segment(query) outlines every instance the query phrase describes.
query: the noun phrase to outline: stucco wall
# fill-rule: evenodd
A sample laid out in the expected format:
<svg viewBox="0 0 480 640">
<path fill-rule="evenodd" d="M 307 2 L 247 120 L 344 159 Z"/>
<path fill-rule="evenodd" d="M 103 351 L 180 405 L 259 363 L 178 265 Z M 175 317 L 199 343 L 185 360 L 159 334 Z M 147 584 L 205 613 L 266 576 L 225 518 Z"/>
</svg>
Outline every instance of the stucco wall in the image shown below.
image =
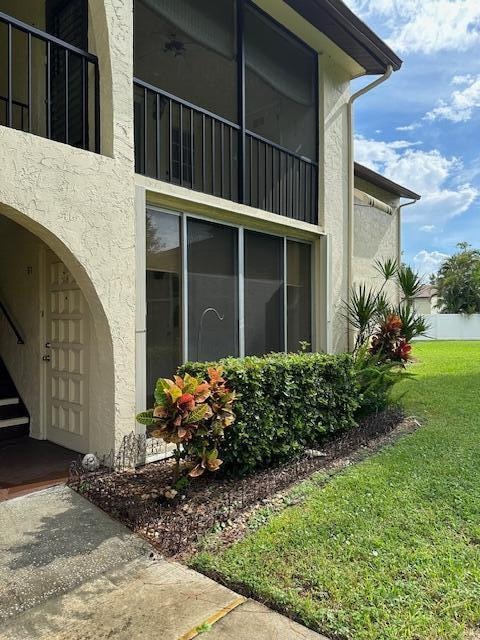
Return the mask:
<svg viewBox="0 0 480 640">
<path fill-rule="evenodd" d="M 347 112 L 347 104 L 349 97 L 349 74 L 327 56 L 321 56 L 321 65 L 322 81 L 320 95 L 320 119 L 324 128 L 320 159 L 320 222 L 325 232 L 329 236 L 331 257 L 330 272 L 330 291 L 327 303 L 331 305 L 330 314 L 330 346 L 333 351 L 345 351 L 348 347 L 348 328 L 343 313 L 343 304 L 348 292 L 348 146 L 349 142 Z"/>
<path fill-rule="evenodd" d="M 355 200 L 354 215 L 354 250 L 353 273 L 355 284 L 365 283 L 372 286 L 381 286 L 382 280 L 375 268 L 375 260 L 383 261 L 388 258 L 399 260 L 400 241 L 399 232 L 399 213 L 397 209 L 401 200 L 396 196 L 383 190 L 375 185 L 355 177 L 355 187 L 392 207 L 395 213 L 389 214 Z M 385 290 L 390 295 L 392 302 L 398 302 L 398 288 L 393 282 L 388 284 Z"/>
<path fill-rule="evenodd" d="M 98 413 L 96 423 L 105 425 L 101 431 L 95 432 L 92 448 L 108 451 L 123 434 L 130 432 L 134 426 L 135 398 L 135 254 L 132 79 L 132 0 L 111 0 L 105 3 L 91 2 L 92 23 L 91 48 L 99 55 L 101 74 L 102 115 L 102 151 L 112 157 L 97 155 L 0 126 L 0 212 L 32 231 L 52 248 L 77 279 L 88 301 L 102 348 L 99 356 L 102 369 L 95 400 Z"/>
<path fill-rule="evenodd" d="M 99 56 L 101 107 L 101 156 L 0 126 L 0 212 L 34 233 L 53 250 L 66 265 L 82 288 L 92 314 L 99 346 L 96 393 L 91 399 L 96 424 L 105 426 L 92 438 L 92 449 L 106 450 L 134 427 L 135 399 L 135 317 L 136 298 L 135 277 L 144 278 L 143 262 L 138 258 L 145 253 L 141 243 L 136 247 L 135 222 L 135 183 L 150 196 L 155 193 L 160 201 L 188 210 L 210 209 L 214 217 L 239 220 L 257 215 L 253 209 L 212 199 L 208 196 L 134 176 L 132 59 L 133 47 L 133 0 L 90 0 L 89 49 Z M 323 335 L 328 304 L 330 310 L 330 349 L 337 351 L 347 349 L 347 327 L 342 312 L 342 302 L 347 296 L 348 206 L 348 147 L 347 104 L 351 74 L 358 71 L 354 64 L 347 72 L 346 57 L 327 44 L 324 37 L 283 2 L 259 0 L 258 4 L 291 27 L 320 53 L 320 190 L 319 197 L 320 225 L 314 228 L 258 211 L 262 227 L 291 228 L 292 234 L 319 239 L 322 232 L 329 236 L 331 259 L 331 281 L 327 288 L 325 250 L 321 256 L 317 241 L 317 333 Z M 28 366 L 37 366 L 39 353 L 32 353 Z"/>
<path fill-rule="evenodd" d="M 414 307 L 417 312 L 421 314 L 426 315 L 438 313 L 434 305 L 434 301 L 429 298 L 414 298 Z"/>
</svg>

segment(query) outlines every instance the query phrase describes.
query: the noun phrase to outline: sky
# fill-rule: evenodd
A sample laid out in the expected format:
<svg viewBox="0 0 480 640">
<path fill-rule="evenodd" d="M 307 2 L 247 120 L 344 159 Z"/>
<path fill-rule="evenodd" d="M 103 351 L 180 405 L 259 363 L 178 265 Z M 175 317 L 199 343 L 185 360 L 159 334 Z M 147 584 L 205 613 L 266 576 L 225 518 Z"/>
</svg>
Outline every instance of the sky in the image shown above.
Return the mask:
<svg viewBox="0 0 480 640">
<path fill-rule="evenodd" d="M 426 276 L 436 271 L 444 258 L 455 251 L 457 243 L 465 241 L 480 249 L 480 0 L 346 0 L 346 4 L 380 36 L 403 59 L 403 67 L 385 83 L 357 101 L 355 106 L 356 160 L 423 196 L 419 203 L 403 209 L 402 243 L 405 260 Z M 354 90 L 367 83 L 364 78 L 354 81 Z"/>
</svg>

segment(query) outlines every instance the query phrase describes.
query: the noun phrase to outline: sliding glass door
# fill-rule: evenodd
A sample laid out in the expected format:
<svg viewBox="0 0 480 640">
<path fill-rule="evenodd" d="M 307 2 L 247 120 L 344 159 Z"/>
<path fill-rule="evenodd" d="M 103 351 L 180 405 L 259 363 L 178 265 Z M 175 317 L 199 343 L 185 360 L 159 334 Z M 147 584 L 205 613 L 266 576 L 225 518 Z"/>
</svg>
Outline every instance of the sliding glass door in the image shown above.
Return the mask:
<svg viewBox="0 0 480 640">
<path fill-rule="evenodd" d="M 245 270 L 244 281 L 245 317 L 245 355 L 258 355 L 285 350 L 284 323 L 284 238 L 246 230 L 244 235 L 245 249 Z"/>
<path fill-rule="evenodd" d="M 196 219 L 187 219 L 187 230 L 188 344 L 188 359 L 197 361 L 214 360 L 230 355 L 237 356 L 239 352 L 238 330 L 239 326 L 238 303 L 238 229 Z"/>
<path fill-rule="evenodd" d="M 147 210 L 146 227 L 147 244 L 146 249 L 146 305 L 147 355 L 146 359 L 147 375 L 147 393 L 148 407 L 153 405 L 153 392 L 156 380 L 160 377 L 170 377 L 179 365 L 181 357 L 181 268 L 180 217 L 152 210 Z"/>
<path fill-rule="evenodd" d="M 288 240 L 287 245 L 287 322 L 288 332 L 287 349 L 292 352 L 298 350 L 305 345 L 311 345 L 312 341 L 312 293 L 311 244 Z"/>
<path fill-rule="evenodd" d="M 158 377 L 171 377 L 182 361 L 210 361 L 229 356 L 262 355 L 271 352 L 298 351 L 304 343 L 311 344 L 312 288 L 311 247 L 309 243 L 201 219 L 183 214 L 172 214 L 148 208 L 147 213 L 146 280 L 147 314 L 147 379 L 148 401 L 153 402 L 153 388 Z"/>
</svg>

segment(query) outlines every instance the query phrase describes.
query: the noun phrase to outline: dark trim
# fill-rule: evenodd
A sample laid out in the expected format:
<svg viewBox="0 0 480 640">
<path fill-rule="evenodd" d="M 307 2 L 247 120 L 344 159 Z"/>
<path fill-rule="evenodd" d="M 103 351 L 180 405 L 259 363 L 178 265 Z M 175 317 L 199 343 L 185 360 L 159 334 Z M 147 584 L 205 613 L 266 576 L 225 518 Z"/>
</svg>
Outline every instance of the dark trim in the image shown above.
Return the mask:
<svg viewBox="0 0 480 640">
<path fill-rule="evenodd" d="M 284 1 L 344 51 L 371 75 L 383 74 L 390 65 L 395 71 L 400 69 L 402 61 L 383 40 L 379 37 L 340 0 L 286 0 Z"/>
<path fill-rule="evenodd" d="M 370 169 L 358 163 L 355 163 L 354 170 L 355 177 L 364 180 L 381 188 L 388 192 L 396 195 L 400 197 L 409 198 L 415 200 L 420 200 L 421 196 L 410 190 L 398 184 Z"/>
<path fill-rule="evenodd" d="M 242 0 L 236 0 L 236 25 L 237 41 L 236 45 L 237 53 L 237 95 L 238 107 L 237 120 L 239 121 L 241 133 L 239 141 L 238 154 L 238 199 L 241 204 L 246 203 L 246 164 L 245 160 L 246 156 L 246 138 L 245 134 L 246 124 L 246 87 L 245 82 L 246 74 L 245 67 L 246 63 L 245 44 L 245 19 L 244 4 Z"/>
</svg>

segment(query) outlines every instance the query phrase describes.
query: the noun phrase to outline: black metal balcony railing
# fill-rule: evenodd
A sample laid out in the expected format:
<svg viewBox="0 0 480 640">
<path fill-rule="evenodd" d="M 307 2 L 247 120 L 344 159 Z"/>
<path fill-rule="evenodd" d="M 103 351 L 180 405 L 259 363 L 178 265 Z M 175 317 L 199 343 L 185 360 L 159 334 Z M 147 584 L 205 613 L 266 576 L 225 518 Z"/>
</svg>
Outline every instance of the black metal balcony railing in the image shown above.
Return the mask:
<svg viewBox="0 0 480 640">
<path fill-rule="evenodd" d="M 100 152 L 99 109 L 99 74 L 97 57 L 12 17 L 0 12 L 0 44 L 7 55 L 0 56 L 0 124 L 35 134 L 88 150 Z"/>
<path fill-rule="evenodd" d="M 318 167 L 316 163 L 304 158 L 249 131 L 242 132 L 240 126 L 174 96 L 138 79 L 134 79 L 135 135 L 135 155 L 137 172 L 160 180 L 245 204 L 295 219 L 317 224 L 317 185 Z"/>
<path fill-rule="evenodd" d="M 239 126 L 194 106 L 189 103 L 145 83 L 135 80 L 135 155 L 137 172 L 161 180 L 232 200 L 238 200 L 238 172 L 237 167 Z"/>
<path fill-rule="evenodd" d="M 246 135 L 246 185 L 245 204 L 309 223 L 316 224 L 317 218 L 317 164 L 263 138 L 247 130 Z"/>
</svg>

